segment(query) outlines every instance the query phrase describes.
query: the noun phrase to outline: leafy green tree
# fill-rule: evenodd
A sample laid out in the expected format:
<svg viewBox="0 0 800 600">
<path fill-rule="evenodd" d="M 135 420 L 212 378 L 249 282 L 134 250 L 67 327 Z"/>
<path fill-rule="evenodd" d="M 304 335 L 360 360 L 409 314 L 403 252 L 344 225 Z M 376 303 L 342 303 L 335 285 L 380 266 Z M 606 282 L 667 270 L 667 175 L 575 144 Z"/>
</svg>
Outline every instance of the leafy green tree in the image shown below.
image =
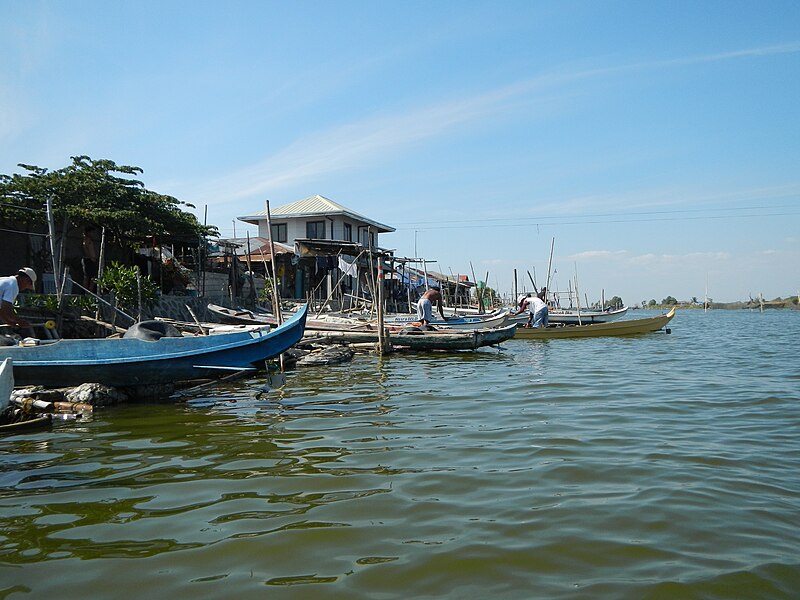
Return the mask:
<svg viewBox="0 0 800 600">
<path fill-rule="evenodd" d="M 619 308 L 623 306 L 624 306 L 623 300 L 618 296 L 614 296 L 608 303 L 610 307 L 615 308 Z"/>
<path fill-rule="evenodd" d="M 137 277 L 138 268 L 134 266 L 129 268 L 114 261 L 105 271 L 97 284 L 103 289 L 113 292 L 116 304 L 129 314 L 133 314 L 139 306 L 140 288 L 141 286 L 141 299 L 143 308 L 149 308 L 155 305 L 158 300 L 157 284 L 148 276 Z"/>
<path fill-rule="evenodd" d="M 69 166 L 53 171 L 30 165 L 19 164 L 26 174 L 0 175 L 0 217 L 22 225 L 40 225 L 46 221 L 42 210 L 48 198 L 52 198 L 55 221 L 59 225 L 65 218 L 75 226 L 91 225 L 97 227 L 105 226 L 119 241 L 135 241 L 152 236 L 168 236 L 195 239 L 203 235 L 217 235 L 216 228 L 203 226 L 194 215 L 180 208 L 193 206 L 172 197 L 146 189 L 143 183 L 134 178 L 144 172 L 140 167 L 121 165 L 106 159 L 94 160 L 87 156 L 74 156 Z"/>
<path fill-rule="evenodd" d="M 677 299 L 671 296 L 667 296 L 666 298 L 662 300 L 662 304 L 665 305 L 677 305 L 678 303 Z"/>
<path fill-rule="evenodd" d="M 657 304 L 656 300 L 655 299 L 652 299 L 648 302 L 648 306 L 656 306 Z"/>
</svg>

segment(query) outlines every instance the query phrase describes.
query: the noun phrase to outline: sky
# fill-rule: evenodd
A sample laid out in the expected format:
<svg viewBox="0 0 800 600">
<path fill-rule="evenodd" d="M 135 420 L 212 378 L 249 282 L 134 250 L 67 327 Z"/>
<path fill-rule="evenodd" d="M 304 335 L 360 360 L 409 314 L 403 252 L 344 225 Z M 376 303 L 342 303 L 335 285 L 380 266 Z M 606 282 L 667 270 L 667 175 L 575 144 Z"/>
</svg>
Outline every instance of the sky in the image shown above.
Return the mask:
<svg viewBox="0 0 800 600">
<path fill-rule="evenodd" d="M 231 237 L 237 217 L 318 194 L 398 230 L 379 239 L 399 256 L 433 259 L 432 270 L 484 280 L 501 292 L 511 293 L 516 268 L 519 291 L 531 289 L 528 270 L 541 287 L 550 269 L 552 290 L 578 286 L 583 299 L 620 296 L 628 305 L 668 297 L 734 301 L 762 294 L 769 299 L 797 294 L 800 287 L 800 2 L 790 1 L 449 1 L 190 1 L 0 0 L 0 174 L 19 173 L 19 162 L 57 170 L 79 154 L 142 168 L 145 187 L 196 206 L 192 211 Z M 237 221 L 236 235 L 257 229 Z"/>
</svg>

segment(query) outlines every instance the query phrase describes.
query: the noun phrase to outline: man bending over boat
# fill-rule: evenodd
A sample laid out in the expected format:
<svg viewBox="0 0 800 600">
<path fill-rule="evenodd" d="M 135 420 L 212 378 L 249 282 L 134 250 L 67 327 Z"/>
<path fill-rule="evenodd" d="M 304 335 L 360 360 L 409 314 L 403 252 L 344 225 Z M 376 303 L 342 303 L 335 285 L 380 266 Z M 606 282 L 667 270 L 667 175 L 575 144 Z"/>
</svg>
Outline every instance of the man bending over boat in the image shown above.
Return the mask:
<svg viewBox="0 0 800 600">
<path fill-rule="evenodd" d="M 432 319 L 432 306 L 435 301 L 439 312 L 443 320 L 446 320 L 443 310 L 442 297 L 439 286 L 431 286 L 421 297 L 417 304 L 417 316 L 423 327 L 430 326 Z"/>
<path fill-rule="evenodd" d="M 519 314 L 523 312 L 527 309 L 529 313 L 528 321 L 523 327 L 530 328 L 546 328 L 549 322 L 548 315 L 548 307 L 544 299 L 546 296 L 546 288 L 543 288 L 537 295 L 527 294 L 520 304 L 520 308 L 514 314 Z"/>
<path fill-rule="evenodd" d="M 0 277 L 0 320 L 4 324 L 14 327 L 25 328 L 30 327 L 30 323 L 26 320 L 18 316 L 13 308 L 13 304 L 20 292 L 28 290 L 33 290 L 35 282 L 37 278 L 36 273 L 30 267 L 26 267 L 19 270 L 18 274 L 7 277 Z"/>
</svg>

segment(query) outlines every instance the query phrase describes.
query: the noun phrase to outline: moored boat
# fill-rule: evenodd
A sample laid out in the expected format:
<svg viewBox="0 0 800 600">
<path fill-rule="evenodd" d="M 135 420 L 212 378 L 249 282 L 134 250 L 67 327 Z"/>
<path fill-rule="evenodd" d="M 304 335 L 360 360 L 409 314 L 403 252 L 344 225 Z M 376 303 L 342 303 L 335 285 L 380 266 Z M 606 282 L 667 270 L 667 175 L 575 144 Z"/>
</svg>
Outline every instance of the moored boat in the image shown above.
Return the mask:
<svg viewBox="0 0 800 600">
<path fill-rule="evenodd" d="M 546 328 L 524 328 L 520 327 L 516 330 L 515 339 L 549 339 L 587 337 L 616 336 L 634 335 L 657 331 L 665 327 L 675 315 L 674 307 L 666 314 L 647 318 L 616 321 L 605 323 L 594 323 L 583 325 L 552 325 Z"/>
<path fill-rule="evenodd" d="M 504 311 L 490 315 L 474 316 L 461 316 L 447 317 L 444 321 L 440 318 L 433 320 L 430 324 L 438 328 L 442 328 L 464 330 L 494 328 L 509 324 L 506 322 L 508 313 Z M 389 314 L 384 317 L 384 322 L 388 325 L 409 325 L 419 321 L 418 315 L 408 314 Z"/>
<path fill-rule="evenodd" d="M 252 370 L 262 367 L 265 360 L 277 356 L 298 342 L 303 337 L 307 308 L 303 307 L 281 326 L 271 331 L 266 327 L 258 327 L 211 335 L 171 337 L 163 337 L 155 341 L 134 338 L 98 339 L 65 339 L 43 342 L 34 346 L 14 346 L 0 347 L 0 359 L 13 357 L 16 385 L 42 385 L 52 387 L 68 386 L 91 382 L 115 386 L 128 386 L 217 377 L 233 371 Z"/>
<path fill-rule="evenodd" d="M 573 308 L 565 309 L 550 307 L 548 311 L 548 319 L 551 324 L 576 325 L 585 325 L 593 323 L 605 323 L 617 320 L 624 316 L 628 311 L 628 307 L 623 307 L 618 309 L 602 310 L 578 310 Z M 526 323 L 528 318 L 529 313 L 526 311 L 518 315 L 509 315 L 506 321 L 508 323 L 516 323 L 522 325 Z"/>
<path fill-rule="evenodd" d="M 0 412 L 4 411 L 8 406 L 10 397 L 14 387 L 13 362 L 12 358 L 7 358 L 0 362 Z"/>
<path fill-rule="evenodd" d="M 411 330 L 402 330 L 398 332 L 387 332 L 387 342 L 394 347 L 403 347 L 415 350 L 472 350 L 482 347 L 496 345 L 513 337 L 517 326 L 513 324 L 499 328 L 491 328 L 464 330 L 445 330 L 441 329 L 433 331 Z M 323 331 L 307 331 L 304 339 L 311 341 L 320 340 L 347 343 L 378 343 L 378 332 L 345 332 Z"/>
</svg>

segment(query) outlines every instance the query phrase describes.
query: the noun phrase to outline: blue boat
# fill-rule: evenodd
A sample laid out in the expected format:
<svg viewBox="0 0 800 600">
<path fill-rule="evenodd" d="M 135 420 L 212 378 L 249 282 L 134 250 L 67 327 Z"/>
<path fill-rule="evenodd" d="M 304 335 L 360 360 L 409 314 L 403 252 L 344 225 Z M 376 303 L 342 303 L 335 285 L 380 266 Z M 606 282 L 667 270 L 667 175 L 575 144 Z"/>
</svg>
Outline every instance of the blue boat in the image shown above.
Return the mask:
<svg viewBox="0 0 800 600">
<path fill-rule="evenodd" d="M 218 377 L 236 371 L 261 369 L 265 360 L 279 355 L 302 339 L 304 333 L 307 310 L 305 306 L 277 328 L 260 327 L 227 333 L 200 336 L 166 337 L 154 341 L 132 338 L 100 339 L 65 339 L 43 343 L 35 346 L 12 346 L 0 347 L 0 360 L 13 358 L 15 384 L 19 386 L 40 385 L 51 387 L 66 387 L 91 382 L 120 387 Z"/>
</svg>

